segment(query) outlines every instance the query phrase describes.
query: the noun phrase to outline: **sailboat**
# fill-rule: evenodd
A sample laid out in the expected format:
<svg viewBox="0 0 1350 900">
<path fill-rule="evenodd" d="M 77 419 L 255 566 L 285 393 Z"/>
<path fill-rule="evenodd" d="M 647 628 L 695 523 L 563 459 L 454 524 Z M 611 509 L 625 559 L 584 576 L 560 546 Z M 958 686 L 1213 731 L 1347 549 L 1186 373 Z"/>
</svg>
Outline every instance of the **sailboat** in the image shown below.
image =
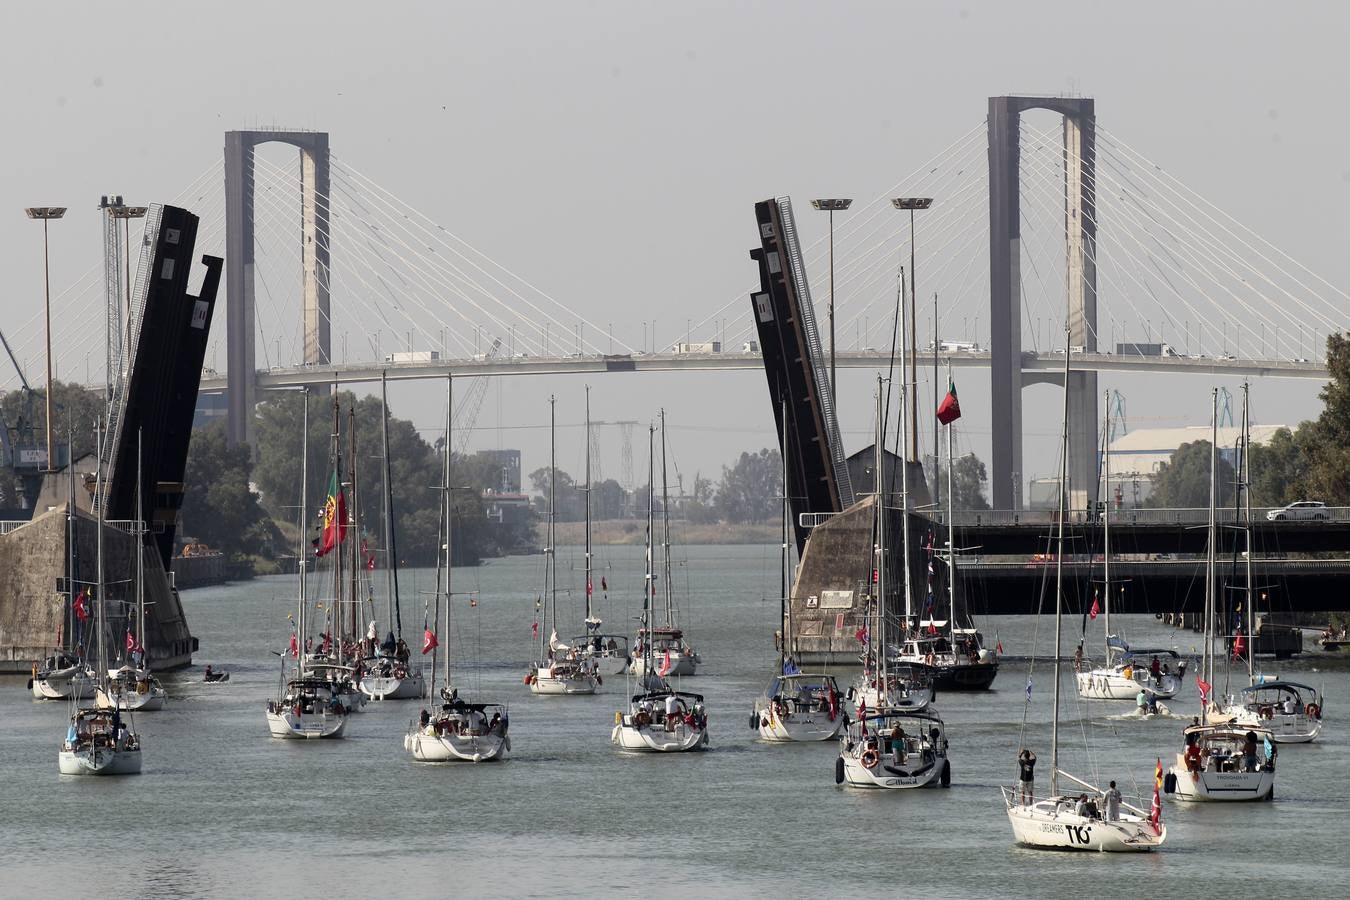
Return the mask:
<svg viewBox="0 0 1350 900">
<path fill-rule="evenodd" d="M 363 677 L 359 683 L 360 690 L 371 699 L 416 699 L 425 695 L 425 685 L 421 669 L 411 665 L 406 644 L 403 640 L 399 599 L 398 560 L 394 520 L 394 505 L 389 440 L 387 392 L 387 373 L 381 372 L 382 436 L 384 474 L 384 508 L 388 609 L 388 621 L 394 627 L 382 645 L 375 645 L 369 636 L 366 645 L 372 652 L 362 662 Z"/>
<path fill-rule="evenodd" d="M 350 711 L 339 683 L 306 671 L 312 660 L 307 647 L 309 599 L 307 593 L 306 565 L 310 548 L 306 545 L 307 529 L 303 527 L 308 515 L 308 390 L 302 392 L 304 408 L 302 420 L 301 489 L 299 544 L 298 549 L 299 571 L 297 616 L 293 623 L 289 653 L 295 660 L 294 675 L 288 678 L 286 656 L 282 654 L 280 682 L 277 697 L 266 702 L 266 718 L 270 735 L 275 738 L 299 740 L 342 738 Z M 338 519 L 337 503 L 326 510 L 325 540 L 332 538 L 331 549 L 338 549 L 345 524 Z M 337 442 L 335 413 L 334 449 Z"/>
<path fill-rule="evenodd" d="M 946 430 L 947 456 L 947 538 L 945 551 L 936 550 L 931 535 L 927 548 L 930 555 L 943 558 L 947 566 L 948 616 L 946 620 L 937 620 L 937 605 L 931 589 L 931 579 L 923 613 L 916 622 L 907 620 L 907 633 L 897 661 L 927 666 L 931 672 L 934 689 L 941 691 L 969 691 L 990 689 L 999 669 L 997 653 L 984 647 L 982 634 L 972 624 L 959 625 L 956 607 L 959 551 L 954 542 L 953 442 L 952 422 L 961 415 L 949 369 L 949 393 L 936 413 Z"/>
<path fill-rule="evenodd" d="M 890 511 L 884 464 L 886 424 L 883 408 L 883 379 L 878 375 L 876 390 L 876 411 L 874 449 L 874 468 L 876 483 L 873 514 L 875 591 L 864 628 L 860 630 L 863 646 L 861 657 L 863 668 L 848 694 L 858 708 L 887 709 L 915 712 L 926 709 L 935 697 L 931 673 L 926 666 L 893 659 L 889 639 L 893 625 L 897 625 L 889 614 L 890 573 L 887 523 Z M 911 621 L 908 527 L 908 512 L 902 512 L 902 587 L 905 599 L 905 623 Z M 902 465 L 902 511 L 908 510 L 908 476 Z M 904 415 L 902 401 L 901 420 Z"/>
<path fill-rule="evenodd" d="M 596 613 L 593 607 L 594 586 L 593 579 L 592 522 L 591 425 L 589 399 L 589 385 L 586 389 L 585 452 L 585 486 L 582 490 L 585 498 L 584 556 L 585 568 L 585 634 L 571 639 L 571 645 L 576 648 L 581 659 L 590 663 L 600 677 L 621 675 L 629 666 L 628 641 L 626 635 L 601 632 L 603 621 Z"/>
<path fill-rule="evenodd" d="M 412 722 L 404 738 L 404 747 L 416 760 L 428 762 L 466 761 L 484 762 L 502 759 L 510 748 L 509 729 L 509 711 L 504 704 L 462 700 L 452 684 L 450 643 L 448 637 L 444 652 L 444 685 L 441 689 L 442 705 L 435 712 L 423 710 L 418 719 Z M 446 405 L 447 425 L 445 444 L 444 479 L 441 519 L 444 527 L 442 545 L 443 555 L 437 554 L 437 621 L 439 625 L 440 604 L 444 598 L 446 634 L 450 634 L 450 605 L 453 597 L 452 580 L 453 491 L 451 473 L 453 447 L 451 422 L 453 379 L 448 376 Z M 424 626 L 423 653 L 436 653 L 440 646 L 433 629 Z M 435 670 L 436 658 L 432 657 L 432 695 L 435 696 Z M 440 592 L 442 558 L 445 572 L 443 598 Z"/>
<path fill-rule="evenodd" d="M 790 600 L 791 592 L 791 500 L 788 489 L 789 481 L 788 442 L 784 441 L 782 480 L 783 496 L 780 574 L 780 604 L 779 619 L 783 629 L 779 645 L 778 670 L 763 695 L 756 700 L 750 719 L 751 728 L 757 730 L 762 740 L 773 742 L 821 741 L 837 737 L 847 720 L 838 686 L 833 676 L 828 674 L 802 672 L 789 655 L 793 634 Z M 786 417 L 786 403 L 782 414 Z"/>
<path fill-rule="evenodd" d="M 137 626 L 134 634 L 128 624 L 124 644 L 126 660 L 122 666 L 109 670 L 107 679 L 95 692 L 96 705 L 105 709 L 117 708 L 123 710 L 149 711 L 163 709 L 168 694 L 145 662 L 145 617 L 144 570 L 145 534 L 149 533 L 143 514 L 143 492 L 138 489 L 136 499 L 135 541 L 136 563 L 136 614 Z M 138 431 L 138 458 L 137 472 L 138 484 L 143 484 L 141 477 L 141 436 Z"/>
<path fill-rule="evenodd" d="M 537 655 L 524 679 L 534 695 L 579 695 L 594 694 L 600 682 L 594 662 L 583 658 L 576 648 L 560 640 L 557 634 L 556 525 L 556 433 L 555 398 L 550 395 L 550 468 L 549 503 L 544 568 L 544 586 L 542 594 L 542 622 L 536 618 L 533 628 L 538 638 Z"/>
<path fill-rule="evenodd" d="M 640 678 L 654 671 L 661 677 L 695 675 L 702 659 L 686 638 L 678 623 L 673 591 L 669 498 L 666 474 L 666 446 L 665 413 L 663 408 L 660 412 L 663 481 L 662 494 L 663 529 L 662 534 L 663 566 L 662 578 L 664 603 L 662 623 L 654 624 L 650 618 L 644 621 L 638 632 L 632 655 L 632 670 Z M 647 553 L 649 560 L 653 552 L 652 537 L 649 529 Z M 649 580 L 646 585 L 654 598 L 655 581 Z M 657 661 L 655 671 L 651 666 L 652 659 Z"/>
<path fill-rule="evenodd" d="M 91 696 L 94 688 L 78 631 L 88 616 L 85 590 L 76 591 L 77 577 L 75 526 L 77 519 L 74 479 L 74 462 L 67 465 L 69 488 L 67 502 L 67 548 L 65 596 L 66 609 L 54 652 L 33 667 L 29 688 L 34 699 L 67 699 Z M 68 446 L 74 445 L 68 439 Z"/>
<path fill-rule="evenodd" d="M 1105 700 L 1133 700 L 1144 694 L 1143 710 L 1157 709 L 1157 700 L 1173 698 L 1181 688 L 1188 662 L 1174 651 L 1150 649 L 1132 651 L 1128 643 L 1113 632 L 1111 626 L 1110 457 L 1110 392 L 1105 395 L 1102 440 L 1102 476 L 1103 576 L 1101 593 L 1104 603 L 1098 604 L 1095 593 L 1089 617 L 1096 619 L 1099 604 L 1103 614 L 1105 664 L 1093 667 L 1080 661 L 1084 639 L 1080 638 L 1079 653 L 1075 658 L 1075 678 L 1079 696 L 1086 699 Z M 1153 659 L 1158 659 L 1155 675 Z"/>
<path fill-rule="evenodd" d="M 60 774 L 85 776 L 135 774 L 142 769 L 142 749 L 131 712 L 124 713 L 115 707 L 108 709 L 80 707 L 76 698 L 68 729 L 58 751 L 58 766 Z M 107 668 L 104 544 L 104 509 L 105 497 L 102 480 L 103 436 L 100 423 L 96 428 L 97 456 L 98 464 L 94 497 L 97 503 L 97 576 L 94 612 L 98 672 L 105 672 Z"/>
<path fill-rule="evenodd" d="M 1097 809 L 1097 798 L 1106 798 L 1099 788 L 1060 769 L 1059 760 L 1061 660 L 1060 656 L 1064 589 L 1063 579 L 1064 527 L 1068 515 L 1069 393 L 1070 354 L 1065 353 L 1064 396 L 1056 554 L 1054 676 L 1050 794 L 1045 798 L 1024 797 L 1020 790 L 1002 787 L 1007 815 L 1016 841 L 1019 845 L 1039 849 L 1115 852 L 1149 851 L 1161 846 L 1168 832 L 1161 820 L 1161 804 L 1158 792 L 1161 780 L 1161 762 L 1156 766 L 1153 805 L 1148 815 L 1134 805 L 1119 802 L 1118 808 Z M 1094 799 L 1089 800 L 1089 794 L 1060 795 L 1059 788 L 1061 778 L 1089 791 Z"/>
<path fill-rule="evenodd" d="M 630 670 L 643 689 L 631 696 L 627 711 L 616 711 L 610 741 L 620 749 L 641 752 L 682 752 L 705 749 L 709 742 L 707 717 L 702 694 L 673 690 L 665 680 L 671 669 L 669 656 L 656 668 L 653 642 L 640 640 L 638 645 L 643 655 L 640 666 L 635 664 Z M 649 469 L 646 566 L 643 607 L 639 632 L 640 638 L 647 633 L 654 611 L 656 575 L 654 569 L 654 452 L 655 428 L 649 426 Z M 664 443 L 663 439 L 663 483 L 664 479 Z"/>
</svg>

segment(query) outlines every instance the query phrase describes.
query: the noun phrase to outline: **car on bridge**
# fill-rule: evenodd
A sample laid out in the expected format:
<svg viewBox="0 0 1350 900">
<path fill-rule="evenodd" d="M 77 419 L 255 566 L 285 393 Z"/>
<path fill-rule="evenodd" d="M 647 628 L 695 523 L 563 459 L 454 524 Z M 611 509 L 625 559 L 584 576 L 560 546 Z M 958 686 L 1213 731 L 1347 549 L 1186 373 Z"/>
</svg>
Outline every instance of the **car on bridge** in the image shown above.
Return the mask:
<svg viewBox="0 0 1350 900">
<path fill-rule="evenodd" d="M 1266 516 L 1269 521 L 1300 521 L 1327 521 L 1330 515 L 1325 503 L 1318 501 L 1297 501 L 1286 506 L 1268 511 Z"/>
</svg>

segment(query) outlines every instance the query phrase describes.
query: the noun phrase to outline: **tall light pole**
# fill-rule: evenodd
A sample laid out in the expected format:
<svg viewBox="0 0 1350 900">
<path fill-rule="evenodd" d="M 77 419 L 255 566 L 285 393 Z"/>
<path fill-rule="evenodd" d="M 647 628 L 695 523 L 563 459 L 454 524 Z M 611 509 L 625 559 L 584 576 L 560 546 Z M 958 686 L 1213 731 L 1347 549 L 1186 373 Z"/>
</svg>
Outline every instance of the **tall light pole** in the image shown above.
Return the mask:
<svg viewBox="0 0 1350 900">
<path fill-rule="evenodd" d="M 43 221 L 44 269 L 44 297 L 46 340 L 46 400 L 45 404 L 47 457 L 47 472 L 55 472 L 55 462 L 53 432 L 53 390 L 51 336 L 49 263 L 48 242 L 48 221 L 63 218 L 66 211 L 65 207 L 32 207 L 25 210 L 28 218 Z"/>
<path fill-rule="evenodd" d="M 836 367 L 835 358 L 835 324 L 834 305 L 835 295 L 834 272 L 834 239 L 833 218 L 834 212 L 847 210 L 851 206 L 852 199 L 817 199 L 812 201 L 813 208 L 826 211 L 829 215 L 829 253 L 830 291 L 828 305 L 828 316 L 830 343 L 829 353 L 830 369 L 830 389 L 831 407 L 835 409 L 837 415 Z"/>
<path fill-rule="evenodd" d="M 932 205 L 932 198 L 895 198 L 891 201 L 896 209 L 909 211 L 911 231 L 910 288 L 909 334 L 910 338 L 909 358 L 910 374 L 910 401 L 909 405 L 910 418 L 909 429 L 910 459 L 918 462 L 917 431 L 917 354 L 915 316 L 915 308 L 917 304 L 917 296 L 915 292 L 915 225 L 914 214 L 915 210 L 926 210 Z M 935 447 L 935 459 L 939 450 Z"/>
</svg>

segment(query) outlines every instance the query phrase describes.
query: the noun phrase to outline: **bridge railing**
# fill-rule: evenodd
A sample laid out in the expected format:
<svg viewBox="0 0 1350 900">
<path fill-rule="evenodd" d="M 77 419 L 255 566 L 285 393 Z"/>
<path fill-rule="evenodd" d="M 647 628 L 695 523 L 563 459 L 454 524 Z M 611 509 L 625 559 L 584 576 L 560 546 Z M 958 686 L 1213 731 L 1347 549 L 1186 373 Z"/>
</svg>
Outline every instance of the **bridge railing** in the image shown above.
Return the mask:
<svg viewBox="0 0 1350 900">
<path fill-rule="evenodd" d="M 958 527 L 991 527 L 1021 525 L 1053 525 L 1057 520 L 1057 512 L 1053 510 L 954 510 L 952 517 L 953 524 Z M 1110 511 L 1111 525 L 1187 525 L 1204 526 L 1208 520 L 1208 507 L 1196 508 L 1130 508 Z M 1084 510 L 1073 510 L 1068 513 L 1065 524 L 1074 525 L 1101 524 L 1101 513 Z M 1350 522 L 1350 507 L 1327 507 L 1317 511 L 1325 514 L 1325 522 Z M 1229 508 L 1218 510 L 1217 521 L 1220 526 L 1230 526 L 1241 523 L 1243 516 Z M 1254 507 L 1252 511 L 1253 523 L 1268 522 L 1267 514 L 1285 507 Z M 924 516 L 943 526 L 947 521 L 946 510 L 921 510 Z M 1309 519 L 1291 519 L 1283 520 L 1281 524 L 1302 525 L 1314 525 L 1319 523 Z"/>
</svg>

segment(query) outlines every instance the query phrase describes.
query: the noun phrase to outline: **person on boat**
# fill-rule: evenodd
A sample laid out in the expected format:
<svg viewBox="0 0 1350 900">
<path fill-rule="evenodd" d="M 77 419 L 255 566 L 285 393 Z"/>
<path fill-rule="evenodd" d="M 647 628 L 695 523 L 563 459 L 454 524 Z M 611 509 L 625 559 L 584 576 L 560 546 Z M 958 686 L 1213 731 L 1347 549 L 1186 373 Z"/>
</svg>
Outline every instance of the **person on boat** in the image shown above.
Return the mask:
<svg viewBox="0 0 1350 900">
<path fill-rule="evenodd" d="M 1184 753 L 1184 757 L 1187 769 L 1192 773 L 1197 773 L 1201 771 L 1202 767 L 1202 752 L 1198 741 L 1194 735 L 1188 735 L 1186 739 L 1186 748 Z"/>
<path fill-rule="evenodd" d="M 488 731 L 493 732 L 497 730 L 502 723 L 502 717 L 500 711 L 495 711 L 488 725 Z"/>
<path fill-rule="evenodd" d="M 1146 713 L 1148 708 L 1148 696 L 1146 691 L 1142 687 L 1136 695 L 1136 701 L 1138 710 L 1141 715 Z"/>
<path fill-rule="evenodd" d="M 1018 757 L 1020 794 L 1020 798 L 1023 805 L 1029 805 L 1034 800 L 1034 770 L 1036 762 L 1036 755 L 1029 748 L 1023 748 Z"/>
<path fill-rule="evenodd" d="M 1084 661 L 1083 646 L 1081 642 L 1076 647 L 1074 658 L 1074 665 L 1075 671 L 1082 671 Z"/>
<path fill-rule="evenodd" d="M 666 728 L 667 731 L 673 731 L 679 718 L 679 699 L 673 694 L 668 694 L 665 700 Z"/>
<path fill-rule="evenodd" d="M 207 681 L 212 681 L 213 671 L 211 664 L 207 664 L 205 668 L 204 675 L 204 679 Z"/>
<path fill-rule="evenodd" d="M 889 738 L 892 752 L 896 764 L 901 764 L 905 762 L 905 740 L 906 736 L 904 730 L 898 722 L 893 727 Z"/>
<path fill-rule="evenodd" d="M 1285 715 L 1294 715 L 1297 709 L 1295 700 L 1293 696 L 1287 696 L 1284 701 L 1282 710 Z"/>
<path fill-rule="evenodd" d="M 1257 762 L 1256 735 L 1254 731 L 1247 731 L 1243 747 L 1243 763 L 1244 771 L 1249 773 L 1257 771 Z"/>
<path fill-rule="evenodd" d="M 1150 669 L 1150 673 L 1154 681 L 1159 682 L 1162 675 L 1160 659 L 1155 655 L 1151 658 Z"/>
<path fill-rule="evenodd" d="M 1109 789 L 1104 793 L 1103 798 L 1105 810 L 1105 817 L 1108 822 L 1118 821 L 1120 818 L 1120 807 L 1122 800 L 1122 795 L 1117 787 L 1116 783 L 1113 779 L 1109 784 Z"/>
</svg>

